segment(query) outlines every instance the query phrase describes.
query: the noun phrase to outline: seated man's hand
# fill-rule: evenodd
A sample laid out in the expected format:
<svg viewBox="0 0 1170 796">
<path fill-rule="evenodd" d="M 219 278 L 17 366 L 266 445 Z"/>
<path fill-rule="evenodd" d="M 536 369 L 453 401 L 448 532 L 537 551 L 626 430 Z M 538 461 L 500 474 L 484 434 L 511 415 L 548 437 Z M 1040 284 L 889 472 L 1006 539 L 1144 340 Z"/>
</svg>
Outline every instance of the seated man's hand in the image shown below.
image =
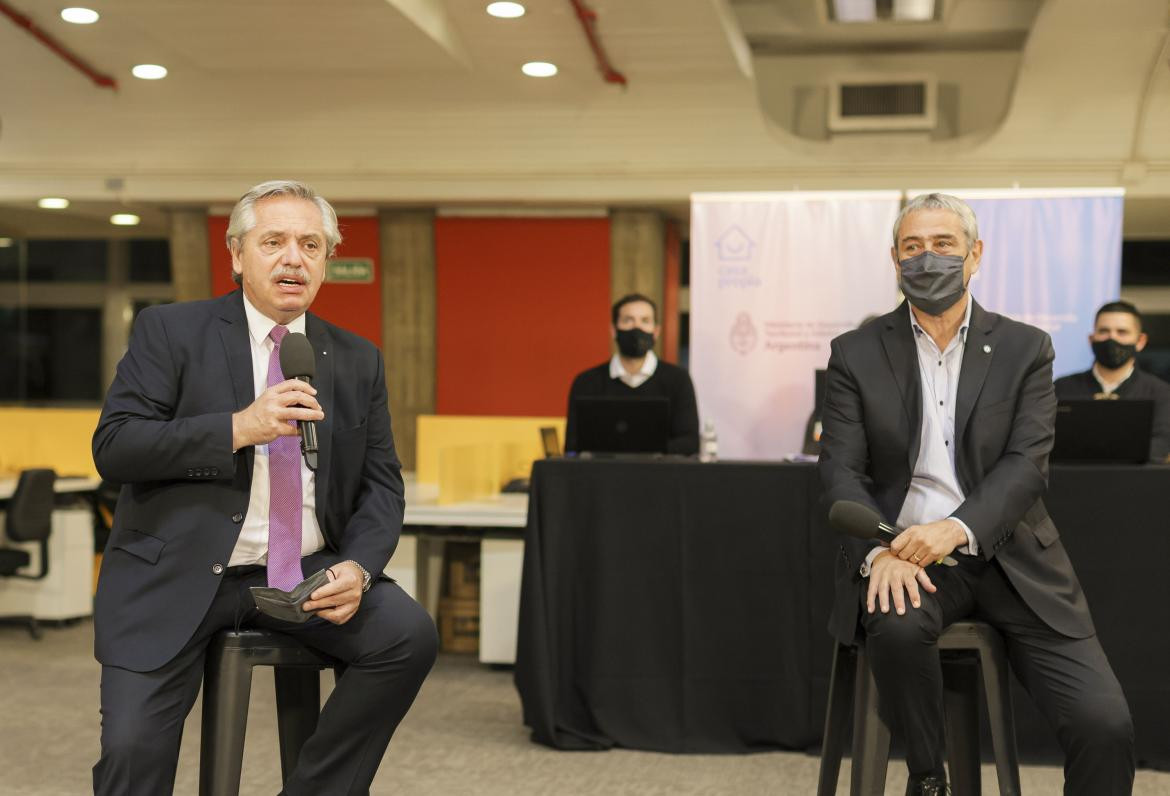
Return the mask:
<svg viewBox="0 0 1170 796">
<path fill-rule="evenodd" d="M 905 613 L 907 596 L 911 605 L 916 608 L 922 606 L 919 587 L 933 594 L 937 589 L 923 568 L 915 564 L 902 560 L 887 550 L 875 556 L 871 566 L 867 597 L 867 611 L 872 614 L 878 605 L 883 613 L 888 613 L 892 601 L 897 614 L 901 615 Z"/>
<path fill-rule="evenodd" d="M 951 519 L 945 519 L 933 523 L 911 526 L 898 535 L 890 545 L 890 550 L 901 559 L 917 565 L 924 566 L 937 562 L 957 548 L 968 543 L 967 535 L 959 523 Z"/>
<path fill-rule="evenodd" d="M 335 578 L 310 594 L 310 600 L 304 603 L 302 607 L 305 612 L 317 612 L 317 615 L 335 624 L 340 625 L 348 621 L 357 613 L 362 597 L 363 575 L 357 566 L 348 561 L 333 565 L 329 570 Z"/>
</svg>

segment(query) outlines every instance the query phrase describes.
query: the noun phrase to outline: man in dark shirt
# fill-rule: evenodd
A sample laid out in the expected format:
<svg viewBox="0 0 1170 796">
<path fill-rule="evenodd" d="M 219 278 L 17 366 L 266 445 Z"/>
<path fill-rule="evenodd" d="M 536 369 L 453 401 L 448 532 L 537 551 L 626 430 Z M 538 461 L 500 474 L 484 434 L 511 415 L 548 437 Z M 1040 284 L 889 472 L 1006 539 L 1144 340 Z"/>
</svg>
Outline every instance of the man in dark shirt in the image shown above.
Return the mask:
<svg viewBox="0 0 1170 796">
<path fill-rule="evenodd" d="M 1147 334 L 1143 332 L 1141 314 L 1133 304 L 1122 300 L 1104 304 L 1097 312 L 1093 333 L 1088 337 L 1096 360 L 1090 370 L 1062 377 L 1055 382 L 1056 398 L 1061 399 L 1111 399 L 1130 400 L 1141 399 L 1154 401 L 1154 416 L 1150 448 L 1150 461 L 1165 462 L 1170 456 L 1170 386 L 1160 379 L 1137 368 L 1136 353 L 1144 349 L 1148 341 Z"/>
<path fill-rule="evenodd" d="M 565 444 L 566 451 L 578 451 L 577 424 L 574 408 L 574 399 L 584 397 L 626 397 L 665 398 L 669 400 L 671 419 L 668 452 L 687 455 L 697 453 L 699 448 L 699 429 L 696 400 L 692 382 L 686 370 L 658 359 L 652 350 L 661 330 L 657 320 L 657 308 L 652 299 L 640 294 L 630 294 L 619 299 L 612 307 L 613 337 L 619 350 L 609 361 L 580 373 L 574 380 L 570 391 Z"/>
</svg>

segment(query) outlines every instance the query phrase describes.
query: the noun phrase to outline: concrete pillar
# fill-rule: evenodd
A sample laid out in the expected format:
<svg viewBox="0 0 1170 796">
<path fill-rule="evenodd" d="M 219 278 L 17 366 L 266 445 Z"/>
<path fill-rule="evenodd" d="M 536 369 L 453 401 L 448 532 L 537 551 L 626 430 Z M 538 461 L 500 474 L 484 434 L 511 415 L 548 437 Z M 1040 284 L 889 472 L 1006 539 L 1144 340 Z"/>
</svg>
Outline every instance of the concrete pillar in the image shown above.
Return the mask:
<svg viewBox="0 0 1170 796">
<path fill-rule="evenodd" d="M 653 299 L 658 307 L 659 323 L 663 322 L 665 270 L 665 231 L 663 217 L 658 211 L 649 210 L 612 209 L 610 214 L 611 230 L 611 300 L 615 301 L 626 294 L 640 293 Z M 662 356 L 662 342 L 661 337 L 655 353 Z"/>
<path fill-rule="evenodd" d="M 434 414 L 436 405 L 436 274 L 433 211 L 385 210 L 379 216 L 382 281 L 383 346 L 389 403 L 398 454 L 405 470 L 415 469 L 416 419 L 420 414 Z"/>
<path fill-rule="evenodd" d="M 171 225 L 170 246 L 174 297 L 177 302 L 211 298 L 210 252 L 208 233 L 208 216 L 205 208 L 177 209 L 171 212 Z"/>
</svg>

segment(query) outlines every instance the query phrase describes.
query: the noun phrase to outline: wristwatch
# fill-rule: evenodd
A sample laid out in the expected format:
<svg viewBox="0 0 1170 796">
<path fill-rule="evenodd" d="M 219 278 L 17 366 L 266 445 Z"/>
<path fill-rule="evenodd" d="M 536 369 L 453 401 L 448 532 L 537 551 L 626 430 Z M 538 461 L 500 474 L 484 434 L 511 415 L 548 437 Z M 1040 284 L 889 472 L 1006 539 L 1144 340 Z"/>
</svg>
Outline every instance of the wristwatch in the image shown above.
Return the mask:
<svg viewBox="0 0 1170 796">
<path fill-rule="evenodd" d="M 362 587 L 362 592 L 364 593 L 368 591 L 371 585 L 372 581 L 370 573 L 356 561 L 352 560 L 348 560 L 340 563 L 350 563 L 357 567 L 361 573 L 363 578 Z"/>
</svg>

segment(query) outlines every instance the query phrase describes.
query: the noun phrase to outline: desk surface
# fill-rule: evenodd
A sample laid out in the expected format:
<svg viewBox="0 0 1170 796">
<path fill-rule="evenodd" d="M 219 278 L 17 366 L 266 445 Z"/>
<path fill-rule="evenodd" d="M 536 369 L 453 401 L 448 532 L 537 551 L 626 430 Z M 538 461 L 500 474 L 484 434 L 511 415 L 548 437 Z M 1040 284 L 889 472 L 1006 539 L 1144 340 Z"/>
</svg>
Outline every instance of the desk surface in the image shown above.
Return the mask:
<svg viewBox="0 0 1170 796">
<path fill-rule="evenodd" d="M 55 483 L 55 492 L 59 494 L 85 492 L 94 492 L 101 483 L 100 479 L 87 477 L 58 477 Z M 18 481 L 18 477 L 1 477 L 0 482 L 0 500 L 6 500 L 11 498 L 15 490 Z"/>
<path fill-rule="evenodd" d="M 406 496 L 406 506 L 404 520 L 405 526 L 448 526 L 490 528 L 524 528 L 527 522 L 528 494 L 504 494 L 481 500 L 448 505 L 438 505 L 438 485 L 417 483 L 409 472 L 405 476 Z"/>
</svg>

